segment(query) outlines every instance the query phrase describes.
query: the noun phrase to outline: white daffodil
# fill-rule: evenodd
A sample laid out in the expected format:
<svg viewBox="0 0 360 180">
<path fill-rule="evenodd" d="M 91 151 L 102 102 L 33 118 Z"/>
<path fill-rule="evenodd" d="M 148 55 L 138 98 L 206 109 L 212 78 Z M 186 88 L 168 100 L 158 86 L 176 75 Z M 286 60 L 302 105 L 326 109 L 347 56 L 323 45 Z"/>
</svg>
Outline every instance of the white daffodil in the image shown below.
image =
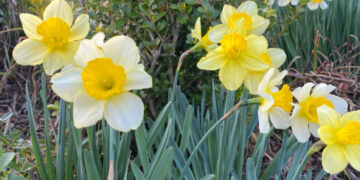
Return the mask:
<svg viewBox="0 0 360 180">
<path fill-rule="evenodd" d="M 269 69 L 273 68 L 278 72 L 277 68 L 278 68 L 284 63 L 286 59 L 286 55 L 284 51 L 282 49 L 276 48 L 268 48 L 265 52 L 260 55 L 260 57 L 265 63 L 269 64 L 269 68 L 259 71 L 248 71 L 247 76 L 244 81 L 246 86 L 251 94 L 255 94 L 257 92 L 258 88 L 259 85 L 264 76 Z"/>
<path fill-rule="evenodd" d="M 144 108 L 142 100 L 136 95 L 128 91 L 152 87 L 152 77 L 144 71 L 144 66 L 139 63 L 140 57 L 138 48 L 133 40 L 126 36 L 116 36 L 103 43 L 104 35 L 98 34 L 91 40 L 82 40 L 78 50 L 75 56 L 75 60 L 79 65 L 79 67 L 72 67 L 65 69 L 61 72 L 54 75 L 51 80 L 52 88 L 56 94 L 65 100 L 74 103 L 74 123 L 75 127 L 80 128 L 91 126 L 101 119 L 104 118 L 111 127 L 119 131 L 128 131 L 136 128 L 140 125 L 143 118 Z"/>
<path fill-rule="evenodd" d="M 23 13 L 20 14 L 20 19 L 25 33 L 28 38 L 17 45 L 13 51 L 13 56 L 16 62 L 21 65 L 33 65 L 43 64 L 44 69 L 47 74 L 51 75 L 57 70 L 68 64 L 75 64 L 74 60 L 74 56 L 78 48 L 81 39 L 86 37 L 90 28 L 88 15 L 84 14 L 78 16 L 73 25 L 73 14 L 71 6 L 64 0 L 53 0 L 46 8 L 43 15 L 43 20 L 31 14 Z"/>
<path fill-rule="evenodd" d="M 235 7 L 228 5 L 224 5 L 223 9 L 221 13 L 221 24 L 217 25 L 209 31 L 209 38 L 211 42 L 219 43 L 223 39 L 224 35 L 228 34 L 229 32 L 235 25 L 238 20 L 242 19 L 245 21 L 244 26 L 245 24 L 247 34 L 250 35 L 250 34 L 261 35 L 265 32 L 269 24 L 269 20 L 262 17 L 258 15 L 258 11 L 257 4 L 252 1 L 246 1 L 240 5 L 237 9 Z"/>
<path fill-rule="evenodd" d="M 289 119 L 290 117 L 290 113 L 292 109 L 293 97 L 290 90 L 289 86 L 287 84 L 283 85 L 280 91 L 276 86 L 282 85 L 282 80 L 288 72 L 285 70 L 279 73 L 276 73 L 275 68 L 271 68 L 265 75 L 258 88 L 257 94 L 262 97 L 262 102 L 259 108 L 258 113 L 259 125 L 259 129 L 261 133 L 267 133 L 270 131 L 269 118 L 270 115 L 270 121 L 271 121 L 275 128 L 280 129 L 287 129 L 290 125 Z"/>
<path fill-rule="evenodd" d="M 203 37 L 202 34 L 201 27 L 201 23 L 200 16 L 196 21 L 194 29 L 191 30 L 191 37 L 198 40 L 202 47 L 206 49 L 206 51 L 210 51 L 215 49 L 217 46 L 217 44 L 209 40 L 209 35 L 208 37 L 209 31 L 213 28 L 210 26 L 208 31 Z"/>
<path fill-rule="evenodd" d="M 314 83 L 307 83 L 302 87 L 296 88 L 293 92 L 294 97 L 297 99 L 298 103 L 294 104 L 294 110 L 292 114 L 290 119 L 292 130 L 295 136 L 299 142 L 307 142 L 310 136 L 310 133 L 317 137 L 318 137 L 317 131 L 319 127 L 317 108 L 323 105 L 326 105 L 334 109 L 341 114 L 347 113 L 347 104 L 345 100 L 337 96 L 330 94 L 336 87 L 331 85 L 327 85 L 323 83 L 318 84 L 314 87 Z"/>
<path fill-rule="evenodd" d="M 307 5 L 310 10 L 315 10 L 319 8 L 319 5 L 321 9 L 326 9 L 328 6 L 326 2 L 324 1 L 326 0 L 310 0 L 310 1 Z"/>
<path fill-rule="evenodd" d="M 278 0 L 278 5 L 281 6 L 285 6 L 289 4 L 291 2 L 292 5 L 297 5 L 299 2 L 299 0 Z"/>
</svg>

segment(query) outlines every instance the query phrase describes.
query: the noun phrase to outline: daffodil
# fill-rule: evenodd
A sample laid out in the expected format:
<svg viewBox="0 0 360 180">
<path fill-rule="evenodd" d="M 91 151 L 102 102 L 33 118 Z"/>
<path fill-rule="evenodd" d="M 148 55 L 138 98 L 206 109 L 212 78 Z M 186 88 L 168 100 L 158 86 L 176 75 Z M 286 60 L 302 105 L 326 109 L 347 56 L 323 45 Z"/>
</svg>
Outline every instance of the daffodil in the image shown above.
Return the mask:
<svg viewBox="0 0 360 180">
<path fill-rule="evenodd" d="M 278 0 L 278 5 L 281 6 L 285 6 L 289 4 L 291 2 L 292 5 L 297 5 L 299 2 L 299 0 Z"/>
<path fill-rule="evenodd" d="M 191 37 L 198 40 L 200 44 L 200 46 L 204 48 L 208 51 L 210 51 L 216 48 L 217 46 L 217 44 L 209 40 L 209 35 L 208 37 L 209 31 L 213 28 L 210 26 L 208 31 L 203 37 L 202 35 L 201 26 L 201 22 L 200 18 L 198 18 L 195 24 L 194 30 L 193 28 L 191 31 Z"/>
<path fill-rule="evenodd" d="M 220 81 L 224 84 L 225 88 L 229 90 L 235 90 L 239 88 L 243 82 L 246 77 L 247 71 L 261 71 L 268 68 L 269 64 L 265 62 L 260 56 L 262 54 L 266 51 L 268 45 L 266 40 L 264 36 L 251 35 L 247 36 L 246 29 L 244 25 L 245 21 L 242 19 L 236 22 L 235 26 L 230 33 L 224 36 L 220 43 L 220 46 L 213 50 L 209 52 L 205 57 L 201 58 L 197 65 L 199 69 L 208 70 L 216 70 L 220 69 L 219 74 Z"/>
<path fill-rule="evenodd" d="M 307 142 L 310 136 L 310 133 L 317 137 L 318 137 L 317 131 L 319 127 L 319 124 L 317 112 L 317 108 L 323 105 L 326 105 L 336 110 L 341 114 L 347 113 L 347 104 L 345 100 L 337 96 L 330 94 L 336 87 L 322 83 L 319 84 L 314 87 L 314 83 L 307 83 L 302 87 L 296 88 L 293 92 L 294 97 L 297 99 L 298 103 L 294 105 L 294 110 L 292 114 L 290 119 L 292 130 L 295 136 L 299 142 Z"/>
<path fill-rule="evenodd" d="M 328 6 L 326 2 L 324 1 L 326 0 L 310 0 L 310 1 L 307 5 L 310 10 L 315 10 L 319 8 L 319 5 L 321 9 L 326 9 Z"/>
<path fill-rule="evenodd" d="M 329 173 L 334 174 L 338 173 L 345 169 L 349 162 L 353 168 L 360 171 L 360 135 L 359 131 L 360 127 L 360 110 L 355 111 L 346 113 L 342 116 L 336 111 L 331 107 L 325 105 L 318 108 L 317 111 L 320 128 L 318 129 L 318 133 L 321 140 L 327 145 L 322 153 L 322 165 L 325 171 Z"/>
<path fill-rule="evenodd" d="M 221 13 L 221 24 L 217 25 L 209 31 L 209 38 L 211 42 L 219 43 L 223 38 L 227 33 L 228 35 L 229 30 L 235 26 L 235 22 L 241 19 L 244 19 L 246 29 L 248 34 L 262 35 L 267 28 L 269 24 L 269 20 L 262 17 L 258 15 L 258 9 L 256 3 L 252 1 L 246 1 L 240 5 L 237 9 L 235 7 L 228 5 L 224 5 L 223 9 Z"/>
<path fill-rule="evenodd" d="M 284 51 L 282 49 L 276 48 L 270 48 L 260 55 L 260 57 L 265 63 L 269 64 L 269 68 L 261 71 L 248 71 L 247 76 L 247 78 L 245 78 L 245 84 L 251 94 L 255 94 L 261 81 L 266 73 L 270 68 L 275 68 L 275 69 L 275 71 L 279 71 L 276 68 L 278 68 L 284 63 L 286 59 L 286 55 Z"/>
<path fill-rule="evenodd" d="M 21 65 L 37 65 L 42 63 L 46 73 L 51 75 L 57 70 L 70 63 L 74 64 L 74 56 L 78 48 L 81 39 L 86 37 L 90 28 L 88 15 L 84 14 L 79 15 L 73 25 L 73 14 L 71 6 L 64 0 L 53 0 L 46 8 L 43 15 L 43 20 L 31 14 L 24 13 L 20 14 L 20 18 L 24 32 L 28 38 L 20 43 L 14 48 L 13 55 L 16 62 Z"/>
<path fill-rule="evenodd" d="M 287 129 L 290 125 L 289 119 L 291 110 L 292 110 L 293 96 L 288 85 L 284 84 L 280 91 L 277 86 L 281 85 L 283 79 L 288 72 L 285 70 L 277 74 L 274 68 L 273 68 L 267 72 L 259 85 L 257 93 L 262 99 L 262 101 L 258 111 L 259 129 L 261 133 L 268 133 L 270 130 L 270 126 L 268 121 L 270 115 L 270 120 L 276 129 Z"/>
<path fill-rule="evenodd" d="M 144 71 L 144 66 L 139 63 L 140 57 L 138 48 L 133 40 L 126 36 L 116 36 L 103 43 L 101 42 L 104 36 L 98 33 L 93 40 L 82 40 L 77 53 L 75 59 L 79 66 L 63 69 L 63 71 L 54 75 L 51 80 L 53 91 L 66 101 L 74 103 L 74 125 L 78 128 L 87 127 L 96 124 L 100 119 L 104 118 L 111 127 L 119 131 L 128 131 L 132 129 L 136 129 L 140 124 L 142 120 L 144 111 L 144 106 L 142 100 L 136 95 L 129 91 L 152 87 L 152 77 Z"/>
</svg>

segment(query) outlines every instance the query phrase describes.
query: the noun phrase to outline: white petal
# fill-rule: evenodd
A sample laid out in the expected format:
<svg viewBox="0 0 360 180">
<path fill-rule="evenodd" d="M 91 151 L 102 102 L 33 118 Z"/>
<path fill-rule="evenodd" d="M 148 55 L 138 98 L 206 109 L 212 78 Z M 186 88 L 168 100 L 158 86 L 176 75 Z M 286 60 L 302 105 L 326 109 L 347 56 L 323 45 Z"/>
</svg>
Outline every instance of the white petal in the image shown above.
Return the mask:
<svg viewBox="0 0 360 180">
<path fill-rule="evenodd" d="M 326 96 L 325 97 L 325 98 L 331 101 L 334 106 L 335 110 L 342 115 L 346 113 L 348 110 L 348 104 L 345 100 L 340 97 L 330 94 Z"/>
<path fill-rule="evenodd" d="M 318 9 L 319 5 L 319 3 L 315 3 L 312 1 L 310 1 L 307 5 L 310 10 L 314 10 Z"/>
<path fill-rule="evenodd" d="M 44 44 L 40 41 L 29 39 L 27 39 L 23 41 L 16 45 L 13 51 L 13 56 L 16 62 L 17 63 L 21 65 L 37 65 L 42 63 L 44 58 L 49 51 L 45 44 Z"/>
<path fill-rule="evenodd" d="M 64 0 L 55 0 L 51 2 L 46 8 L 43 15 L 44 19 L 45 20 L 51 17 L 57 17 L 61 19 L 66 22 L 69 26 L 71 26 L 73 21 L 73 14 L 71 6 Z"/>
<path fill-rule="evenodd" d="M 71 102 L 73 102 L 76 94 L 80 91 L 83 90 L 83 82 L 81 78 L 81 75 L 82 69 L 78 68 L 69 68 L 52 76 L 51 80 L 52 86 L 51 86 L 54 92 L 59 96 L 66 101 Z"/>
<path fill-rule="evenodd" d="M 64 65 L 68 64 L 68 60 L 65 58 L 64 53 L 60 50 L 51 50 L 44 59 L 43 64 L 44 69 L 46 74 L 51 75 L 56 71 L 63 67 Z"/>
<path fill-rule="evenodd" d="M 275 71 L 275 70 L 276 69 L 272 68 L 267 71 L 259 85 L 258 90 L 258 92 L 263 92 L 267 91 L 268 88 L 268 84 L 271 78 L 272 78 Z"/>
<path fill-rule="evenodd" d="M 242 5 L 239 6 L 237 10 L 240 12 L 244 12 L 251 16 L 257 15 L 258 10 L 257 5 L 255 2 L 251 1 L 247 1 L 240 4 Z"/>
<path fill-rule="evenodd" d="M 152 86 L 152 78 L 149 74 L 144 71 L 144 66 L 140 64 L 138 64 L 138 65 L 134 67 L 126 72 L 126 77 L 125 84 L 123 88 L 126 90 L 133 90 L 140 89 L 151 88 Z"/>
<path fill-rule="evenodd" d="M 124 92 L 119 95 L 116 95 L 107 101 L 105 112 L 105 118 L 108 124 L 113 128 L 119 131 L 127 132 L 128 131 L 137 129 L 141 123 L 143 118 L 144 108 L 143 101 L 137 96 L 129 92 Z"/>
<path fill-rule="evenodd" d="M 284 70 L 279 73 L 277 69 L 275 69 L 274 74 L 275 76 L 269 81 L 268 88 L 271 89 L 275 88 L 277 86 L 281 85 L 282 83 L 283 78 L 287 75 L 288 71 L 286 70 Z"/>
<path fill-rule="evenodd" d="M 80 91 L 75 95 L 74 102 L 74 126 L 77 128 L 81 128 L 88 127 L 94 125 L 101 119 L 102 119 L 104 113 L 105 101 L 103 100 L 97 100 L 89 96 L 88 95 L 85 91 Z"/>
<path fill-rule="evenodd" d="M 228 21 L 233 14 L 236 13 L 236 9 L 233 6 L 229 5 L 225 5 L 224 4 L 223 9 L 221 13 L 221 22 L 224 24 L 228 24 Z"/>
<path fill-rule="evenodd" d="M 42 36 L 41 35 L 37 33 L 37 28 L 42 22 L 42 20 L 36 16 L 31 14 L 23 13 L 21 13 L 20 16 L 19 15 L 22 25 L 23 29 L 27 37 L 31 38 L 32 39 L 41 40 L 42 38 Z"/>
<path fill-rule="evenodd" d="M 86 14 L 80 14 L 82 15 L 78 16 L 74 24 L 71 28 L 71 34 L 69 38 L 69 41 L 78 40 L 80 40 L 86 37 L 90 29 L 89 18 L 90 17 Z"/>
<path fill-rule="evenodd" d="M 319 137 L 318 130 L 320 126 L 319 125 L 319 124 L 314 123 L 310 122 L 309 124 L 309 128 L 312 135 L 316 137 Z"/>
<path fill-rule="evenodd" d="M 94 41 L 86 39 L 85 39 L 81 41 L 81 42 L 77 52 L 75 55 L 75 60 L 81 67 L 85 67 L 89 61 L 93 60 L 96 58 L 100 58 L 104 57 L 104 55 L 102 51 L 97 47 Z"/>
<path fill-rule="evenodd" d="M 289 127 L 290 125 L 290 117 L 289 113 L 288 113 L 281 108 L 279 107 L 273 107 L 269 112 L 270 117 L 270 121 L 271 121 L 275 128 L 280 129 L 285 129 Z"/>
<path fill-rule="evenodd" d="M 317 85 L 313 88 L 313 90 L 311 94 L 312 97 L 318 97 L 325 96 L 327 95 L 335 89 L 336 89 L 336 87 L 331 85 L 328 85 L 324 83 L 321 83 Z"/>
<path fill-rule="evenodd" d="M 293 5 L 297 5 L 299 2 L 299 0 L 291 0 L 291 4 Z"/>
<path fill-rule="evenodd" d="M 309 125 L 308 121 L 304 118 L 300 116 L 292 116 L 290 119 L 290 121 L 293 133 L 298 141 L 302 143 L 303 143 L 309 140 L 310 134 L 309 129 Z"/>
<path fill-rule="evenodd" d="M 274 100 L 272 96 L 270 94 L 262 92 L 258 92 L 258 96 L 259 94 L 263 99 L 263 101 L 260 107 L 259 106 L 259 111 L 264 111 L 262 112 L 269 111 L 269 109 L 273 106 L 274 102 Z"/>
<path fill-rule="evenodd" d="M 295 89 L 292 93 L 294 97 L 299 101 L 297 102 L 301 102 L 305 100 L 310 96 L 310 92 L 312 88 L 315 85 L 312 83 L 306 83 L 303 87 L 299 87 Z"/>
<path fill-rule="evenodd" d="M 269 55 L 271 60 L 271 64 L 273 67 L 278 68 L 284 63 L 286 59 L 286 55 L 284 51 L 282 49 L 278 48 L 269 48 L 267 51 L 267 52 Z"/>
<path fill-rule="evenodd" d="M 283 6 L 285 6 L 289 4 L 290 2 L 290 0 L 278 0 L 278 5 L 282 7 Z"/>
<path fill-rule="evenodd" d="M 328 6 L 326 2 L 324 1 L 323 0 L 320 4 L 320 8 L 322 9 L 326 9 Z"/>
<path fill-rule="evenodd" d="M 121 35 L 113 37 L 103 44 L 103 49 L 106 57 L 112 58 L 113 62 L 120 65 L 124 67 L 125 70 L 129 69 L 138 64 L 140 57 L 139 50 L 134 40 L 129 37 Z"/>
<path fill-rule="evenodd" d="M 93 36 L 91 40 L 95 42 L 95 43 L 98 47 L 102 47 L 104 43 L 105 35 L 103 32 L 99 32 L 97 33 Z"/>
<path fill-rule="evenodd" d="M 268 121 L 268 112 L 260 111 L 259 109 L 258 113 L 259 127 L 260 134 L 261 133 L 265 133 L 263 134 L 269 133 L 270 129 L 270 125 Z"/>
<path fill-rule="evenodd" d="M 226 33 L 227 35 L 227 33 L 229 29 L 227 25 L 225 24 L 221 24 L 217 25 L 210 30 L 208 36 L 210 41 L 215 43 L 219 43 L 224 36 Z"/>
</svg>

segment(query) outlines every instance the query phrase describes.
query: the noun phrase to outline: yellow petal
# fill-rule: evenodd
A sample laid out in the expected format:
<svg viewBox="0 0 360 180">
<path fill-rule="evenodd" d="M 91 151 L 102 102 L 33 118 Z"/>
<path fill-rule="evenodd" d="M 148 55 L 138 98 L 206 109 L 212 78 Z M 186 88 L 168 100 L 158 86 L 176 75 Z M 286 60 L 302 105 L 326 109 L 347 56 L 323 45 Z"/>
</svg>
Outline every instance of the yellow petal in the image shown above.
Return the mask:
<svg viewBox="0 0 360 180">
<path fill-rule="evenodd" d="M 238 7 L 237 11 L 242 12 L 244 12 L 251 16 L 257 15 L 258 10 L 257 5 L 255 2 L 251 1 L 247 1 L 243 3 Z"/>
<path fill-rule="evenodd" d="M 360 171 L 360 146 L 356 145 L 345 145 L 344 149 L 345 155 L 347 159 L 350 163 L 353 168 L 359 171 Z"/>
<path fill-rule="evenodd" d="M 326 144 L 332 144 L 336 143 L 336 133 L 337 133 L 334 129 L 329 126 L 321 126 L 318 130 L 318 134 L 321 140 L 322 141 Z"/>
<path fill-rule="evenodd" d="M 218 43 L 221 41 L 225 34 L 227 34 L 227 33 L 229 29 L 227 25 L 225 24 L 220 24 L 218 25 L 217 25 L 210 30 L 208 35 L 211 42 Z"/>
<path fill-rule="evenodd" d="M 45 44 L 44 44 L 40 41 L 29 39 L 27 39 L 23 41 L 16 45 L 13 51 L 13 56 L 16 62 L 21 65 L 37 65 L 42 63 L 43 62 L 43 58 L 45 57 L 49 50 L 46 46 Z"/>
<path fill-rule="evenodd" d="M 63 67 L 64 65 L 68 64 L 68 62 L 66 58 L 64 56 L 63 52 L 60 50 L 53 50 L 48 53 L 48 54 L 44 59 L 43 63 L 44 69 L 46 74 L 51 75 L 56 71 Z"/>
<path fill-rule="evenodd" d="M 234 27 L 229 29 L 229 30 L 227 34 L 238 34 L 244 36 L 246 35 L 246 29 L 245 22 L 244 18 L 242 18 L 238 20 L 234 23 Z"/>
<path fill-rule="evenodd" d="M 132 38 L 126 36 L 120 35 L 121 36 L 117 36 L 113 37 L 106 42 L 104 43 L 103 47 L 104 53 L 106 57 L 112 58 L 115 64 L 121 65 L 126 70 L 127 70 L 133 67 L 139 63 L 140 57 L 139 50 L 135 42 Z"/>
<path fill-rule="evenodd" d="M 20 18 L 24 32 L 25 32 L 26 36 L 32 39 L 41 40 L 42 38 L 42 36 L 41 35 L 37 33 L 37 28 L 42 22 L 42 20 L 36 16 L 32 15 L 33 14 L 21 13 L 20 16 Z"/>
<path fill-rule="evenodd" d="M 360 110 L 356 110 L 356 111 L 349 112 L 344 114 L 341 118 L 341 122 L 345 124 L 342 125 L 345 126 L 348 122 L 349 121 L 351 120 L 356 121 L 360 123 Z"/>
<path fill-rule="evenodd" d="M 233 6 L 229 5 L 225 5 L 224 4 L 223 9 L 221 13 L 221 22 L 224 24 L 228 24 L 228 21 L 232 14 L 233 15 L 235 12 L 236 14 L 236 10 Z"/>
<path fill-rule="evenodd" d="M 268 45 L 266 38 L 264 36 L 250 35 L 246 37 L 247 45 L 247 47 L 244 53 L 250 54 L 254 56 L 259 56 L 265 52 L 266 52 Z"/>
<path fill-rule="evenodd" d="M 267 51 L 268 55 L 269 54 L 271 61 L 271 66 L 276 67 L 274 68 L 279 68 L 285 61 L 286 59 L 286 55 L 284 51 L 282 49 L 278 48 L 269 48 Z"/>
<path fill-rule="evenodd" d="M 57 17 L 61 19 L 66 22 L 69 26 L 71 26 L 73 22 L 73 14 L 71 6 L 64 0 L 54 0 L 47 6 L 44 12 L 44 16 L 43 14 L 44 20 L 45 20 L 51 17 Z"/>
<path fill-rule="evenodd" d="M 191 30 L 191 36 L 192 38 L 200 40 L 202 36 L 201 29 L 201 21 L 199 16 L 195 24 L 194 29 Z"/>
<path fill-rule="evenodd" d="M 256 93 L 260 83 L 265 74 L 264 72 L 256 71 L 249 71 L 249 72 L 246 79 L 245 80 L 245 84 L 251 94 L 255 94 Z"/>
<path fill-rule="evenodd" d="M 343 123 L 340 120 L 340 114 L 330 107 L 325 105 L 322 106 L 317 108 L 318 121 L 319 121 L 320 126 L 329 126 L 334 129 L 340 129 L 343 127 Z"/>
<path fill-rule="evenodd" d="M 86 37 L 90 29 L 89 18 L 90 17 L 86 14 L 83 14 L 78 17 L 77 18 L 74 24 L 71 28 L 71 34 L 69 38 L 69 41 L 78 40 L 80 40 Z"/>
<path fill-rule="evenodd" d="M 253 22 L 249 31 L 248 34 L 252 34 L 261 35 L 265 32 L 270 23 L 271 22 L 267 19 L 262 18 L 264 17 L 258 16 L 254 16 L 252 17 L 253 21 Z"/>
<path fill-rule="evenodd" d="M 225 55 L 224 54 L 219 52 L 220 50 L 218 49 L 216 50 L 210 51 L 206 56 L 201 58 L 199 62 L 198 61 L 197 66 L 199 69 L 208 70 L 216 70 L 221 68 L 222 67 L 223 67 L 227 60 Z"/>
<path fill-rule="evenodd" d="M 63 55 L 67 61 L 67 63 L 72 64 L 74 66 L 80 66 L 76 63 L 75 59 L 75 55 L 79 47 L 80 43 L 80 41 L 73 41 L 68 43 L 62 48 L 64 48 L 63 51 Z"/>
<path fill-rule="evenodd" d="M 220 80 L 224 85 L 226 89 L 231 90 L 233 91 L 238 89 L 241 85 L 245 77 L 246 73 L 242 66 L 237 62 L 234 60 L 230 60 L 220 69 L 219 76 Z"/>
<path fill-rule="evenodd" d="M 322 165 L 325 171 L 332 174 L 336 174 L 344 170 L 348 163 L 348 161 L 345 156 L 344 151 L 342 146 L 335 144 L 333 145 L 329 145 L 323 150 L 322 155 Z"/>
</svg>

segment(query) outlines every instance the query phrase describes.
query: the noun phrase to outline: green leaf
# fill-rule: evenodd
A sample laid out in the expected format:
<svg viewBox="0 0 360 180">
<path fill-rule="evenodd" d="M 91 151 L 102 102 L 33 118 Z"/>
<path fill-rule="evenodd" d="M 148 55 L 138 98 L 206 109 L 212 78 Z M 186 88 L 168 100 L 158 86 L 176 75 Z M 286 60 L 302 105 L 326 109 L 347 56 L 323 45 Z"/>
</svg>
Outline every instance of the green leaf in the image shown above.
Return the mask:
<svg viewBox="0 0 360 180">
<path fill-rule="evenodd" d="M 181 152 L 184 153 L 186 149 L 187 144 L 188 144 L 191 131 L 192 124 L 192 120 L 194 112 L 193 111 L 193 107 L 191 106 L 189 106 L 186 111 L 184 121 L 184 125 L 183 129 L 181 142 L 180 145 Z"/>
<path fill-rule="evenodd" d="M 48 175 L 47 175 L 43 158 L 40 147 L 38 138 L 36 133 L 36 129 L 35 125 L 33 111 L 30 96 L 28 88 L 28 84 L 26 82 L 26 93 L 27 107 L 29 123 L 30 133 L 31 140 L 35 158 L 36 163 L 39 174 L 41 179 L 48 179 Z"/>
<path fill-rule="evenodd" d="M 85 150 L 84 153 L 85 166 L 88 179 L 91 180 L 100 180 L 100 175 L 99 177 L 98 171 L 96 167 L 95 161 L 93 157 L 89 151 L 87 150 Z"/>
<path fill-rule="evenodd" d="M 151 175 L 149 179 L 154 180 L 161 179 L 165 179 L 169 173 L 171 168 L 172 168 L 172 163 L 174 156 L 174 151 L 172 147 L 169 147 L 168 149 L 164 151 L 160 157 L 158 162 Z"/>
<path fill-rule="evenodd" d="M 4 168 L 8 167 L 7 166 L 12 160 L 15 156 L 15 153 L 13 152 L 5 152 L 5 154 L 4 152 L 0 158 L 0 173 Z"/>
<path fill-rule="evenodd" d="M 135 163 L 131 163 L 131 168 L 134 175 L 136 179 L 137 180 L 145 180 L 145 177 L 139 168 Z"/>
<path fill-rule="evenodd" d="M 246 164 L 246 179 L 249 180 L 257 180 L 256 171 L 255 163 L 254 162 L 252 158 L 248 158 Z"/>
<path fill-rule="evenodd" d="M 137 148 L 141 163 L 142 166 L 145 173 L 147 171 L 150 165 L 148 157 L 148 154 L 145 140 L 144 129 L 143 122 L 142 124 L 135 132 L 135 136 Z"/>
<path fill-rule="evenodd" d="M 217 177 L 213 174 L 209 174 L 211 175 L 208 175 L 204 177 L 203 177 L 199 180 L 213 180 Z"/>
</svg>

